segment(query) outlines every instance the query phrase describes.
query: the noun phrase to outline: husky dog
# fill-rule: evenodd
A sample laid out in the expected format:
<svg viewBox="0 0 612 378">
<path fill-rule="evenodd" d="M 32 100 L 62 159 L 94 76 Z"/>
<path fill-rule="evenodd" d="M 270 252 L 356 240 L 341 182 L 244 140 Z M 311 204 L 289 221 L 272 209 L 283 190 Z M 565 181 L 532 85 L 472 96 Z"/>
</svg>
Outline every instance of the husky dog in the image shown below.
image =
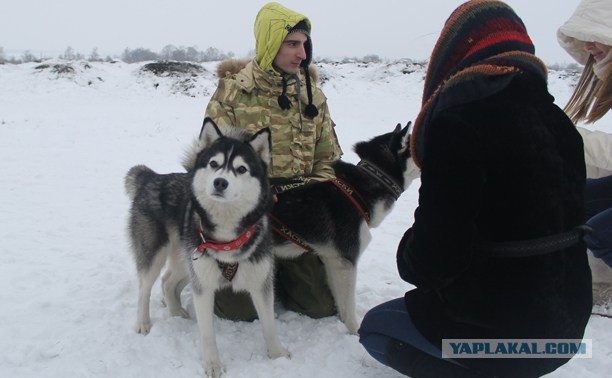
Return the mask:
<svg viewBox="0 0 612 378">
<path fill-rule="evenodd" d="M 333 165 L 337 179 L 310 184 L 308 177 L 298 181 L 290 179 L 272 179 L 278 198 L 270 217 L 274 231 L 273 249 L 276 256 L 284 258 L 295 258 L 304 253 L 316 253 L 324 263 L 330 288 L 334 297 L 339 316 L 351 334 L 356 334 L 359 326 L 355 312 L 356 265 L 359 257 L 371 240 L 370 228 L 377 227 L 391 210 L 400 195 L 421 172 L 410 157 L 409 138 L 410 123 L 402 129 L 399 123 L 394 131 L 375 137 L 368 141 L 356 144 L 354 150 L 362 160 L 356 165 L 339 160 Z M 180 305 L 180 293 L 184 285 L 178 271 L 164 274 L 163 285 L 167 302 Z"/>
<path fill-rule="evenodd" d="M 266 128 L 253 135 L 237 128 L 228 128 L 222 132 L 208 117 L 204 122 L 200 136 L 184 160 L 187 173 L 158 174 L 143 165 L 132 167 L 125 179 L 126 190 L 132 201 L 129 224 L 132 251 L 136 262 L 139 284 L 138 312 L 135 331 L 147 335 L 151 327 L 149 304 L 152 287 L 167 259 L 169 263 L 162 284 L 166 303 L 172 315 L 188 316 L 180 302 L 180 292 L 189 281 L 192 286 L 193 298 L 201 340 L 205 373 L 216 378 L 224 371 L 219 358 L 213 326 L 214 295 L 217 289 L 230 286 L 233 290 L 249 292 L 261 322 L 269 358 L 290 357 L 289 353 L 281 344 L 276 333 L 273 304 L 273 260 L 270 225 L 268 215 L 272 203 L 267 171 L 270 160 L 270 131 Z"/>
<path fill-rule="evenodd" d="M 316 253 L 323 261 L 338 313 L 350 333 L 356 334 L 359 326 L 355 313 L 356 264 L 361 254 L 366 248 L 371 239 L 370 229 L 378 226 L 392 209 L 393 205 L 400 195 L 421 172 L 410 158 L 408 124 L 402 129 L 398 123 L 394 131 L 376 137 L 368 141 L 356 144 L 353 149 L 362 160 L 356 165 L 339 160 L 333 166 L 337 180 L 301 186 L 280 193 L 271 217 L 275 231 L 274 238 L 274 253 L 279 257 L 294 258 L 303 253 Z M 273 182 L 277 188 L 283 186 Z"/>
</svg>

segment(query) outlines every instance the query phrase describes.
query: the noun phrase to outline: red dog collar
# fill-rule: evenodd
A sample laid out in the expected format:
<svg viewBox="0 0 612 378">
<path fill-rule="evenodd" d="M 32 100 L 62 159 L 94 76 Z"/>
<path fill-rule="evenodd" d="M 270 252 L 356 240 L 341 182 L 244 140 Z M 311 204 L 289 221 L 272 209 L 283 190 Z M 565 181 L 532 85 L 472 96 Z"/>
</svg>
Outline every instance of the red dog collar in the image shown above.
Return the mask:
<svg viewBox="0 0 612 378">
<path fill-rule="evenodd" d="M 256 225 L 252 225 L 242 234 L 238 238 L 233 241 L 227 242 L 221 242 L 209 240 L 207 241 L 204 237 L 202 228 L 199 229 L 199 234 L 203 242 L 195 248 L 194 252 L 204 253 L 208 248 L 213 249 L 219 251 L 228 251 L 237 249 L 245 243 L 253 236 Z"/>
</svg>

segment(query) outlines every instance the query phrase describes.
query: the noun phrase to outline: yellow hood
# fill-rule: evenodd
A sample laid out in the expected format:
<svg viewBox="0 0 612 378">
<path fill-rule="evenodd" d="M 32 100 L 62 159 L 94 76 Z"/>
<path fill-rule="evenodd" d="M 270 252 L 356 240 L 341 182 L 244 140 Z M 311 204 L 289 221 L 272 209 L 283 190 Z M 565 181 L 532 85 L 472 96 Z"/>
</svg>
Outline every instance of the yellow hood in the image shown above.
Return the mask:
<svg viewBox="0 0 612 378">
<path fill-rule="evenodd" d="M 311 29 L 311 24 L 308 18 L 301 14 L 291 10 L 276 2 L 272 2 L 265 5 L 257 14 L 254 26 L 254 31 L 256 42 L 256 60 L 262 70 L 267 71 L 274 70 L 272 64 L 283 41 L 289 33 L 289 30 L 302 20 L 306 22 L 309 34 Z M 306 59 L 311 59 L 311 56 Z"/>
</svg>

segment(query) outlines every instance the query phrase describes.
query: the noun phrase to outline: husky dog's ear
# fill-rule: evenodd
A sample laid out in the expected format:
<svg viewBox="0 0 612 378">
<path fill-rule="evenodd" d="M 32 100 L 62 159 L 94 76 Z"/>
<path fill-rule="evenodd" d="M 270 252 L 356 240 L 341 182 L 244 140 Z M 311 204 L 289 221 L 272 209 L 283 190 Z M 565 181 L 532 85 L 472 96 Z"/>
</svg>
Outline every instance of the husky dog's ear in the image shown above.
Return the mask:
<svg viewBox="0 0 612 378">
<path fill-rule="evenodd" d="M 255 133 L 249 142 L 251 146 L 264 162 L 266 165 L 270 165 L 271 155 L 271 134 L 269 128 L 264 128 Z"/>
<path fill-rule="evenodd" d="M 189 172 L 195 168 L 197 158 L 199 153 L 209 146 L 217 139 L 223 135 L 217 126 L 211 118 L 207 117 L 203 120 L 203 124 L 198 138 L 194 140 L 191 146 L 185 151 L 182 161 L 183 167 Z"/>
<path fill-rule="evenodd" d="M 412 121 L 408 121 L 405 127 L 405 129 L 410 130 L 409 134 L 412 130 Z"/>
<path fill-rule="evenodd" d="M 200 146 L 201 150 L 209 146 L 217 139 L 223 135 L 218 127 L 214 121 L 210 117 L 206 117 L 203 122 L 199 137 L 200 141 Z"/>
<path fill-rule="evenodd" d="M 410 147 L 410 142 L 409 144 L 410 136 L 410 128 L 413 122 L 409 121 L 408 122 L 404 128 L 402 128 L 400 132 L 401 148 L 399 152 L 402 153 L 406 152 Z M 399 123 L 396 128 L 396 132 L 398 132 L 401 126 Z"/>
</svg>

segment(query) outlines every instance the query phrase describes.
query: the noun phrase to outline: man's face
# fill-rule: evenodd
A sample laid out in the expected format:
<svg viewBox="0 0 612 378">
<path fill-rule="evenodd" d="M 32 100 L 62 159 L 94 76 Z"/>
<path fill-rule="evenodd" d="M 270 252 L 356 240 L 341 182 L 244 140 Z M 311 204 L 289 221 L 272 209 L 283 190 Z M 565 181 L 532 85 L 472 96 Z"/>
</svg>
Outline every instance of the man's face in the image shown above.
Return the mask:
<svg viewBox="0 0 612 378">
<path fill-rule="evenodd" d="M 307 36 L 299 32 L 295 32 L 287 35 L 280 48 L 273 62 L 274 68 L 278 71 L 285 74 L 295 74 L 299 72 L 301 62 L 307 58 L 305 46 L 307 40 Z"/>
</svg>

